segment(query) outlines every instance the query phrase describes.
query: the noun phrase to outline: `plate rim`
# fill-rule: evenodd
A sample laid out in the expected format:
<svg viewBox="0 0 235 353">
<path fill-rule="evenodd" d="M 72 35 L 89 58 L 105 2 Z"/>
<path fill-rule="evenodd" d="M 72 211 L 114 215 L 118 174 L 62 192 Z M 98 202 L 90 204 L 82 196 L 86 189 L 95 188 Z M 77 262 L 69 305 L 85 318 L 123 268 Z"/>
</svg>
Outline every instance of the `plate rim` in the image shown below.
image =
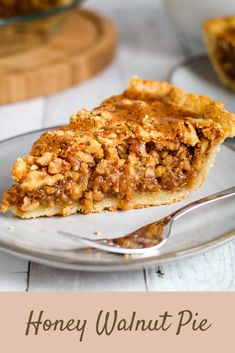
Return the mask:
<svg viewBox="0 0 235 353">
<path fill-rule="evenodd" d="M 31 250 L 19 245 L 10 243 L 0 238 L 0 250 L 24 259 L 53 267 L 73 270 L 92 271 L 100 271 L 104 272 L 115 271 L 125 271 L 142 269 L 152 267 L 169 262 L 171 262 L 197 255 L 210 250 L 224 244 L 232 240 L 235 236 L 235 228 L 234 231 L 224 234 L 214 239 L 208 241 L 204 243 L 186 248 L 186 249 L 174 251 L 164 254 L 138 258 L 136 257 L 125 258 L 125 261 L 119 262 L 113 260 L 105 262 L 99 262 L 98 260 L 88 261 L 69 259 L 63 256 L 58 256 L 58 252 L 63 253 L 69 250 L 52 250 L 47 252 L 38 250 Z M 4 143 L 6 143 L 17 138 L 34 134 L 41 133 L 48 130 L 57 128 L 62 125 L 57 126 L 53 126 L 31 131 L 13 136 L 0 141 L 0 146 Z M 223 146 L 229 150 L 235 151 L 225 145 Z M 71 249 L 71 251 L 75 251 L 75 249 Z"/>
<path fill-rule="evenodd" d="M 142 258 L 130 258 L 129 261 L 121 262 L 99 262 L 96 260 L 92 262 L 88 262 L 80 260 L 78 261 L 69 261 L 65 258 L 60 258 L 55 255 L 34 250 L 29 250 L 23 247 L 7 243 L 0 239 L 0 250 L 18 257 L 41 264 L 63 269 L 99 272 L 126 271 L 150 268 L 159 265 L 195 256 L 223 245 L 231 241 L 235 238 L 235 230 L 231 232 L 224 234 L 217 238 L 202 244 L 198 245 L 179 251 L 171 252 L 166 255 L 154 256 Z M 70 250 L 74 252 L 74 249 Z"/>
</svg>

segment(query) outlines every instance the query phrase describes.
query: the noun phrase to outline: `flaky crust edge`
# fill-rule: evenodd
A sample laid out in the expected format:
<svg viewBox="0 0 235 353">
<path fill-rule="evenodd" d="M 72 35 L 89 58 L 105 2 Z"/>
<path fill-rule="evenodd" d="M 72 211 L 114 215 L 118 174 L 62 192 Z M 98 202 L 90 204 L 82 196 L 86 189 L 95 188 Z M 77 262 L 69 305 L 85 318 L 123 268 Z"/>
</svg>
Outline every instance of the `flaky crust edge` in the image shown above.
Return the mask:
<svg viewBox="0 0 235 353">
<path fill-rule="evenodd" d="M 190 112 L 195 113 L 200 115 L 200 119 L 206 120 L 210 119 L 219 124 L 222 128 L 225 134 L 225 138 L 235 136 L 235 114 L 229 112 L 225 109 L 223 104 L 206 96 L 187 92 L 181 88 L 166 82 L 147 80 L 142 80 L 136 76 L 131 79 L 127 90 L 128 94 L 133 96 L 138 95 L 140 97 L 146 95 L 150 97 L 157 97 L 158 100 L 176 105 L 184 110 L 188 110 Z"/>
</svg>

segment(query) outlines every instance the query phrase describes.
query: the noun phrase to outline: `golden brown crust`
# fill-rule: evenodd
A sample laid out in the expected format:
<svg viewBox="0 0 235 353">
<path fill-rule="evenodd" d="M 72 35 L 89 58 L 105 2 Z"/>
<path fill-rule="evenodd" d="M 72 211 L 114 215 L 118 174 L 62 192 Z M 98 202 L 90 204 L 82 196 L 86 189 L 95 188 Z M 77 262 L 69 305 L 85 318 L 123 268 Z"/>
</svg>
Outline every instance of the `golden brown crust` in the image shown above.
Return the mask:
<svg viewBox="0 0 235 353">
<path fill-rule="evenodd" d="M 203 25 L 203 29 L 207 32 L 213 33 L 213 34 L 218 36 L 219 37 L 230 41 L 235 43 L 235 32 L 234 34 L 235 26 L 235 16 L 227 16 L 225 17 L 217 17 L 210 19 L 206 20 Z"/>
<path fill-rule="evenodd" d="M 232 90 L 235 90 L 235 16 L 228 17 L 221 17 L 210 19 L 206 21 L 203 26 L 204 34 L 204 39 L 207 46 L 209 56 L 211 60 L 215 70 L 222 83 L 226 86 Z"/>
<path fill-rule="evenodd" d="M 222 104 L 202 96 L 189 94 L 167 83 L 156 81 L 146 81 L 133 77 L 128 88 L 123 94 L 109 98 L 91 112 L 83 110 L 71 117 L 69 125 L 45 132 L 33 145 L 30 155 L 17 159 L 12 169 L 12 176 L 16 183 L 5 194 L 0 208 L 3 212 L 10 208 L 16 214 L 24 218 L 58 214 L 66 215 L 80 211 L 86 213 L 104 209 L 126 209 L 173 202 L 187 195 L 191 191 L 199 187 L 206 176 L 216 150 L 225 137 L 234 135 L 235 123 L 234 115 L 224 111 Z"/>
<path fill-rule="evenodd" d="M 162 193 L 144 193 L 140 195 L 135 195 L 129 206 L 130 209 L 138 209 L 151 206 L 165 205 L 180 201 L 180 200 L 188 195 L 189 191 L 183 191 L 172 195 L 164 192 Z M 55 215 L 67 216 L 75 213 L 83 211 L 83 207 L 79 202 L 75 202 L 65 208 L 61 204 L 53 207 L 38 207 L 36 210 L 27 212 L 28 213 L 23 212 L 17 208 L 15 208 L 12 210 L 14 214 L 22 218 L 26 219 L 45 216 L 49 217 Z M 118 199 L 114 197 L 108 197 L 94 204 L 92 209 L 92 213 L 98 213 L 104 210 L 113 211 L 119 210 Z"/>
<path fill-rule="evenodd" d="M 139 95 L 140 99 L 152 101 L 153 100 L 161 101 L 163 103 L 169 104 L 172 110 L 170 114 L 175 118 L 182 119 L 188 119 L 192 121 L 196 119 L 201 121 L 210 119 L 220 124 L 220 125 L 224 131 L 226 137 L 231 137 L 235 135 L 235 114 L 226 111 L 223 104 L 208 97 L 203 95 L 187 93 L 182 89 L 180 88 L 165 82 L 146 80 L 142 80 L 136 77 L 131 80 L 128 89 L 128 94 L 131 98 Z"/>
</svg>

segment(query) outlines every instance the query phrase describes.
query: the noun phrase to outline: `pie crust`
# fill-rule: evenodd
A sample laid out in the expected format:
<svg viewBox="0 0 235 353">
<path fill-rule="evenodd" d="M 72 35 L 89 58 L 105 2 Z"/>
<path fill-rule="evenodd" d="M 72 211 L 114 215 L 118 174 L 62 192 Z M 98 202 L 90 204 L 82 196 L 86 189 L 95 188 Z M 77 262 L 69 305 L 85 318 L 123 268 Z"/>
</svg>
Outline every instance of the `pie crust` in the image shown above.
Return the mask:
<svg viewBox="0 0 235 353">
<path fill-rule="evenodd" d="M 206 21 L 203 26 L 204 32 L 204 36 L 205 42 L 207 46 L 209 56 L 211 60 L 215 70 L 222 83 L 230 89 L 235 91 L 235 16 L 228 17 L 224 17 L 211 19 Z"/>
<path fill-rule="evenodd" d="M 189 192 L 196 190 L 203 183 L 214 160 L 216 152 L 225 137 L 235 135 L 235 115 L 225 111 L 223 105 L 207 97 L 187 93 L 181 89 L 164 82 L 142 80 L 134 76 L 125 93 L 107 99 L 98 107 L 91 111 L 81 110 L 70 118 L 70 124 L 44 133 L 34 144 L 29 155 L 17 159 L 12 168 L 12 178 L 17 182 L 4 193 L 0 208 L 3 213 L 10 209 L 15 215 L 25 218 L 59 215 L 65 216 L 78 212 L 86 213 L 99 212 L 106 209 L 111 211 L 174 203 L 187 196 Z"/>
</svg>

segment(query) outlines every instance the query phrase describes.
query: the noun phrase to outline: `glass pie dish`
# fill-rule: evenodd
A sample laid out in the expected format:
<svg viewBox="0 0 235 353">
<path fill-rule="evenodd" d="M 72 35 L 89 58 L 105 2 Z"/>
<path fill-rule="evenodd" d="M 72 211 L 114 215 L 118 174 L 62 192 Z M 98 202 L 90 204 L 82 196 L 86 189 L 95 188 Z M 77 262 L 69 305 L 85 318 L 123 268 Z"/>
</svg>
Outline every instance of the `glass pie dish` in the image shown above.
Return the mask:
<svg viewBox="0 0 235 353">
<path fill-rule="evenodd" d="M 42 43 L 43 43 L 59 30 L 66 20 L 70 11 L 71 10 L 79 5 L 83 0 L 68 0 L 46 1 L 42 2 L 29 0 L 28 2 L 28 7 L 23 8 L 19 7 L 19 2 L 14 9 L 4 9 L 4 4 L 0 4 L 0 56 L 17 53 L 34 47 Z M 2 1 L 3 3 L 7 3 L 7 1 Z"/>
</svg>

